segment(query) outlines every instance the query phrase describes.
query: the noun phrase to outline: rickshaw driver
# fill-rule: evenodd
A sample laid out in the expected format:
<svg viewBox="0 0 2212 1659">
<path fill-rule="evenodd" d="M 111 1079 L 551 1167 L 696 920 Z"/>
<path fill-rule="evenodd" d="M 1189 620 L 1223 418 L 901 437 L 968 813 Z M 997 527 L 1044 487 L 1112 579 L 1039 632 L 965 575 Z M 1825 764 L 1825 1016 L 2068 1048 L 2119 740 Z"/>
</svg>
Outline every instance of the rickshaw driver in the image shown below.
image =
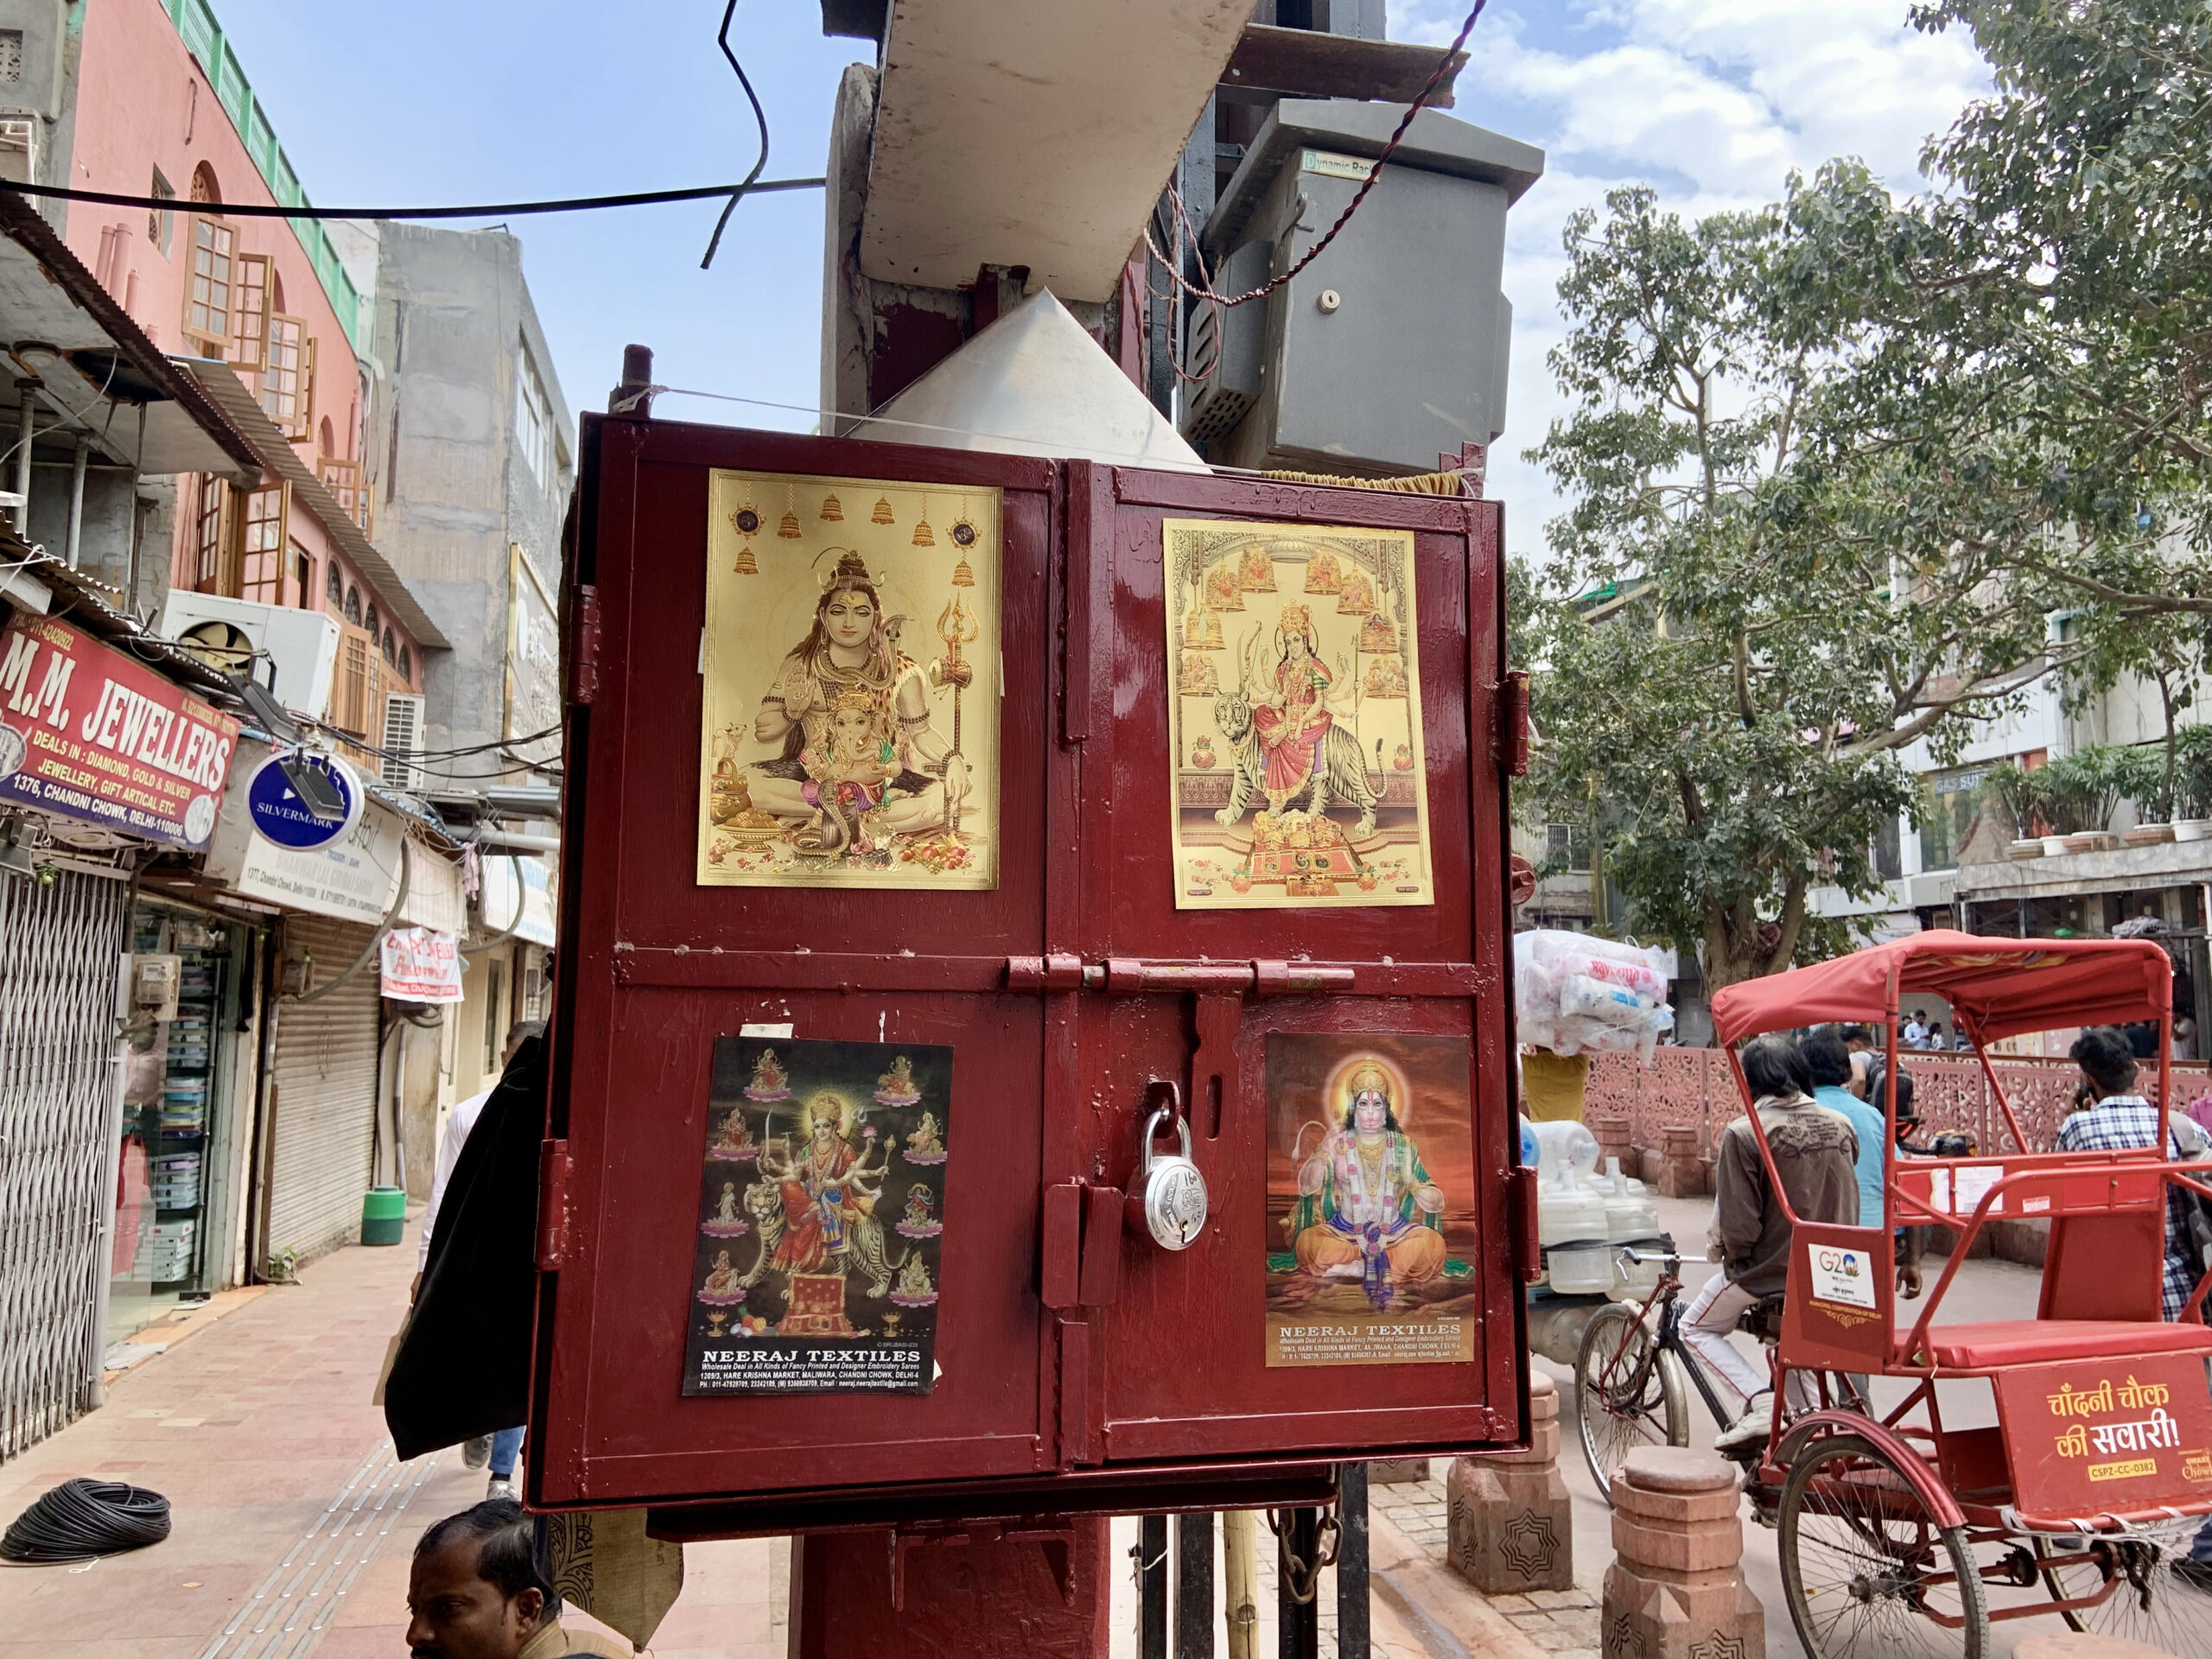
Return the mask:
<svg viewBox="0 0 2212 1659">
<path fill-rule="evenodd" d="M 2084 1031 L 2069 1051 L 2081 1070 L 2088 1103 L 2076 1109 L 2062 1124 L 2056 1141 L 2061 1151 L 2116 1151 L 2150 1147 L 2156 1143 L 2159 1109 L 2135 1090 L 2138 1068 L 2128 1038 L 2116 1027 L 2104 1027 Z M 2179 1318 L 2202 1269 L 2192 1261 L 2187 1190 L 2168 1185 L 2162 1285 L 2162 1316 L 2170 1322 Z M 2202 1133 L 2193 1122 L 2177 1113 L 2170 1117 L 2168 1158 L 2178 1161 L 2204 1157 L 2207 1150 Z M 2208 1518 L 2193 1541 L 2189 1560 L 2175 1566 L 2200 1582 L 2212 1586 L 2212 1518 Z"/>
<path fill-rule="evenodd" d="M 1746 1308 L 1784 1290 L 1793 1228 L 1788 1212 L 1775 1198 L 1751 1120 L 1745 1116 L 1729 1123 L 1719 1145 L 1712 1253 L 1721 1266 L 1685 1311 L 1681 1329 L 1683 1339 L 1711 1369 L 1746 1400 L 1745 1409 L 1715 1443 L 1722 1450 L 1764 1440 L 1771 1427 L 1773 1404 L 1770 1379 L 1727 1339 Z M 1811 1075 L 1798 1046 L 1788 1037 L 1772 1033 L 1755 1039 L 1743 1050 L 1740 1062 L 1790 1208 L 1808 1221 L 1856 1226 L 1860 1211 L 1855 1169 L 1859 1139 L 1849 1120 L 1811 1098 Z"/>
</svg>

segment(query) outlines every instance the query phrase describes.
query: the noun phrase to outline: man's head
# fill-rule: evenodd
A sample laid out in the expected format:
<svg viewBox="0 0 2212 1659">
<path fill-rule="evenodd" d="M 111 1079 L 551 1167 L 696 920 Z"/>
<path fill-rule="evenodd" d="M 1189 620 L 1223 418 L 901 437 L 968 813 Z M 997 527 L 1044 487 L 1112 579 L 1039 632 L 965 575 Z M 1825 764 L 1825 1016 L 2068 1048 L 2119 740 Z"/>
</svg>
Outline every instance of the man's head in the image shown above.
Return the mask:
<svg viewBox="0 0 2212 1659">
<path fill-rule="evenodd" d="M 1754 1039 L 1742 1052 L 1741 1063 L 1754 1098 L 1808 1093 L 1812 1086 L 1809 1072 L 1796 1042 L 1782 1034 L 1770 1034 Z"/>
<path fill-rule="evenodd" d="M 530 1639 L 560 1614 L 560 1598 L 539 1572 L 535 1553 L 532 1525 L 512 1500 L 492 1500 L 440 1521 L 427 1529 L 415 1548 L 408 1598 L 410 1619 L 406 1637 L 414 1659 L 513 1659 Z"/>
<path fill-rule="evenodd" d="M 546 1030 L 546 1022 L 543 1020 L 531 1020 L 516 1022 L 510 1027 L 502 1057 L 503 1063 L 511 1062 L 524 1042 L 531 1038 L 543 1036 Z"/>
<path fill-rule="evenodd" d="M 2079 1065 L 2091 1094 L 2097 1099 L 2131 1091 L 2136 1079 L 2137 1067 L 2127 1037 L 2115 1027 L 2100 1027 L 2083 1031 L 2069 1049 L 2069 1057 Z"/>
<path fill-rule="evenodd" d="M 1807 1034 L 1800 1042 L 1799 1047 L 1814 1087 L 1844 1086 L 1852 1080 L 1853 1066 L 1849 1051 L 1839 1030 L 1834 1026 L 1821 1026 Z"/>
</svg>

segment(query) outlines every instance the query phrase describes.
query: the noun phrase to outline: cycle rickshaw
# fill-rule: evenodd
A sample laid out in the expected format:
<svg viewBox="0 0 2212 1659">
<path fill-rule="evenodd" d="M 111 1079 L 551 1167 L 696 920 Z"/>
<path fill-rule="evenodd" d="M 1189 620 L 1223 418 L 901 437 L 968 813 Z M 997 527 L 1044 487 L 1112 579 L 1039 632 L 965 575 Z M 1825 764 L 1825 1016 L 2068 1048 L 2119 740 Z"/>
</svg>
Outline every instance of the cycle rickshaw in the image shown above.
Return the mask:
<svg viewBox="0 0 2212 1659">
<path fill-rule="evenodd" d="M 2074 1628 L 2130 1637 L 2183 1655 L 2212 1654 L 2212 1573 L 2190 1565 L 2190 1544 L 2212 1507 L 2212 1331 L 2201 1318 L 2212 1272 L 2199 1279 L 2180 1321 L 2160 1317 L 2168 1192 L 2186 1188 L 2212 1198 L 2207 1170 L 2166 1159 L 2171 966 L 2152 940 L 2019 940 L 1929 931 L 1821 964 L 1726 988 L 1713 998 L 1713 1027 L 1749 1103 L 1734 1046 L 1754 1035 L 1833 1021 L 1887 1027 L 1890 1077 L 1897 1075 L 1900 1007 L 1941 996 L 1970 1035 L 2011 1142 L 2005 1151 L 1961 1158 L 1899 1157 L 1893 1097 L 1877 1102 L 1891 1128 L 1885 1154 L 1885 1224 L 1878 1229 L 1796 1222 L 1774 1367 L 1775 1426 L 1745 1479 L 1762 1516 L 1777 1527 L 1783 1578 L 1793 1621 L 1809 1655 L 1988 1655 L 1993 1622 L 2060 1618 Z M 2159 1142 L 2138 1152 L 2035 1152 L 1988 1061 L 1986 1045 L 2018 1033 L 2135 1021 L 2158 1026 Z M 1990 1220 L 2047 1217 L 2050 1229 L 2036 1319 L 1949 1323 L 1942 1312 L 1967 1248 Z M 1613 1411 L 1660 1443 L 1683 1436 L 1648 1342 L 1624 1319 L 1619 1352 L 1585 1378 L 1599 1397 L 1582 1408 Z M 1901 1326 L 1892 1253 L 1897 1228 L 1929 1223 L 1959 1230 L 1948 1264 Z M 1995 1426 L 1947 1425 L 1939 1382 L 1961 1416 L 1958 1382 L 1993 1392 Z M 1901 1402 L 1877 1408 L 1850 1379 L 1872 1376 L 1906 1383 Z M 1773 1154 L 1753 1113 L 1770 1182 Z"/>
</svg>

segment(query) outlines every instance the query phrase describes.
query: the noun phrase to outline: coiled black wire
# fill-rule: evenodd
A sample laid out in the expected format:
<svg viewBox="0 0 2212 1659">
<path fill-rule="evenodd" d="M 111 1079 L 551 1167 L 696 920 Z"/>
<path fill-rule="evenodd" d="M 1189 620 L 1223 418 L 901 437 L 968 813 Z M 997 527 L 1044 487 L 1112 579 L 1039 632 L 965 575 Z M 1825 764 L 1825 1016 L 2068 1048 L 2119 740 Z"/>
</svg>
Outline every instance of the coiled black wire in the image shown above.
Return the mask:
<svg viewBox="0 0 2212 1659">
<path fill-rule="evenodd" d="M 50 1490 L 22 1512 L 0 1538 L 0 1556 L 10 1561 L 36 1564 L 73 1562 L 153 1544 L 166 1539 L 172 1529 L 169 1501 L 156 1492 L 122 1484 L 79 1478 Z"/>
</svg>

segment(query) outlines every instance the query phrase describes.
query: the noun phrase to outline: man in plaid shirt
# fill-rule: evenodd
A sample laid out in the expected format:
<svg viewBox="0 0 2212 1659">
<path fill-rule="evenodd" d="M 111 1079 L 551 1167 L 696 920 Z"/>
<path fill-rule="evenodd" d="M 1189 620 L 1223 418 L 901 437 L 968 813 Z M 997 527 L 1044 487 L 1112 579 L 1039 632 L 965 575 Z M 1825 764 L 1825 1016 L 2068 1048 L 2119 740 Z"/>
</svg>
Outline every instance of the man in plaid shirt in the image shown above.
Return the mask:
<svg viewBox="0 0 2212 1659">
<path fill-rule="evenodd" d="M 2118 1029 L 2107 1027 L 2085 1030 L 2069 1052 L 2082 1070 L 2092 1103 L 2071 1115 L 2058 1130 L 2057 1147 L 2063 1151 L 2114 1151 L 2145 1148 L 2156 1143 L 2159 1110 L 2134 1090 L 2138 1070 L 2128 1041 Z M 2162 1290 L 2163 1318 L 2171 1321 L 2178 1319 L 2203 1269 L 2190 1256 L 2183 1189 L 2169 1184 Z M 2186 1156 L 2177 1137 L 2170 1127 L 2167 1156 L 2177 1161 Z"/>
</svg>

